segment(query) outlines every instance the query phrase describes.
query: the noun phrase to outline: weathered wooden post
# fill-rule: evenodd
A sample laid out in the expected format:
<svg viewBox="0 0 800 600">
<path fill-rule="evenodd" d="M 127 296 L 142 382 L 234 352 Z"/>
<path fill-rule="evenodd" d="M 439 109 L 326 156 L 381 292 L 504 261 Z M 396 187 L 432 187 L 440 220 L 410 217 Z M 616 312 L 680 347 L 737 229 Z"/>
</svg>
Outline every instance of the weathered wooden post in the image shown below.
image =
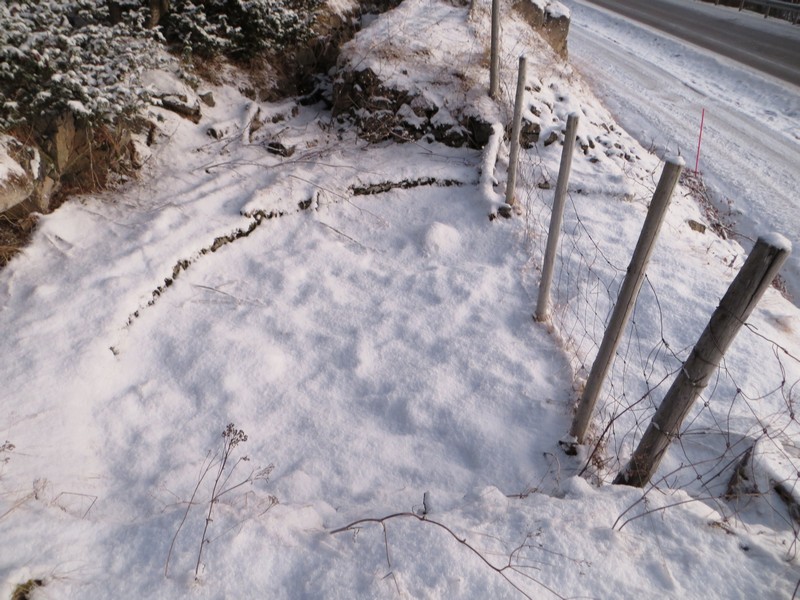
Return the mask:
<svg viewBox="0 0 800 600">
<path fill-rule="evenodd" d="M 519 157 L 519 143 L 522 115 L 522 109 L 525 95 L 526 75 L 526 59 L 524 55 L 519 58 L 519 68 L 512 129 L 510 154 L 506 190 L 506 204 L 513 206 L 515 203 L 515 193 L 516 179 Z"/>
<path fill-rule="evenodd" d="M 724 354 L 791 252 L 791 243 L 782 236 L 773 234 L 758 239 L 751 253 L 724 296 L 686 362 L 668 391 L 636 449 L 629 463 L 617 476 L 613 483 L 642 487 L 651 479 L 673 437 L 678 436 L 681 425 L 696 399 L 705 388 L 719 365 Z"/>
<path fill-rule="evenodd" d="M 632 312 L 645 275 L 645 271 L 672 194 L 684 164 L 682 158 L 668 158 L 653 197 L 641 232 L 610 320 L 588 378 L 575 416 L 570 431 L 570 439 L 562 441 L 562 447 L 568 452 L 574 452 L 574 445 L 583 443 L 597 399 L 628 320 Z"/>
<path fill-rule="evenodd" d="M 499 47 L 500 25 L 500 0 L 492 0 L 491 32 L 490 69 L 490 83 L 489 96 L 493 99 L 497 99 L 499 88 Z"/>
<path fill-rule="evenodd" d="M 578 113 L 572 113 L 568 117 L 560 166 L 552 209 L 547 242 L 535 314 L 535 319 L 540 322 L 548 320 L 549 316 L 550 292 L 557 250 L 570 174 L 576 134 L 579 118 Z"/>
</svg>

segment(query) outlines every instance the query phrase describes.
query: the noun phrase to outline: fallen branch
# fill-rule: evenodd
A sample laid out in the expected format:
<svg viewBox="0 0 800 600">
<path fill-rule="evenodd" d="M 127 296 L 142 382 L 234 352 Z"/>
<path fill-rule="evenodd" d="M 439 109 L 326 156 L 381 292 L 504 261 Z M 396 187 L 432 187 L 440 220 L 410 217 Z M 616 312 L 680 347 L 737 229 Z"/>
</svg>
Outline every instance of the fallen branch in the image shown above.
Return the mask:
<svg viewBox="0 0 800 600">
<path fill-rule="evenodd" d="M 548 591 L 556 597 L 562 600 L 566 599 L 544 583 L 519 570 L 518 566 L 512 563 L 513 559 L 525 545 L 524 543 L 512 551 L 506 565 L 499 567 L 494 565 L 479 551 L 467 542 L 465 538 L 460 537 L 449 527 L 437 521 L 431 520 L 425 515 L 420 515 L 410 512 L 401 512 L 378 518 L 366 518 L 357 520 L 349 524 L 331 531 L 329 534 L 333 535 L 349 531 L 357 532 L 361 525 L 371 523 L 380 524 L 383 529 L 387 561 L 391 567 L 385 523 L 390 520 L 398 518 L 409 518 L 438 527 L 446 532 L 454 539 L 469 550 L 491 569 L 500 575 L 510 585 L 517 591 L 529 600 L 533 600 L 532 596 L 527 593 L 511 580 L 505 571 L 509 570 L 529 579 Z"/>
</svg>

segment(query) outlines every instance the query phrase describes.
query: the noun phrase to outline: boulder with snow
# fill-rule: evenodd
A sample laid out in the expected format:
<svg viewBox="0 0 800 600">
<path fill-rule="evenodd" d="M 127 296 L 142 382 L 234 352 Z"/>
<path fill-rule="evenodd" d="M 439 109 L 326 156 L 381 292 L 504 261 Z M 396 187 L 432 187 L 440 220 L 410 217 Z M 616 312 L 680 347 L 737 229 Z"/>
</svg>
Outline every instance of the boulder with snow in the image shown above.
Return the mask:
<svg viewBox="0 0 800 600">
<path fill-rule="evenodd" d="M 567 53 L 567 39 L 569 30 L 570 18 L 569 9 L 560 2 L 545 0 L 519 0 L 513 6 L 514 10 L 518 12 L 527 22 L 535 30 L 547 41 L 560 56 L 565 57 Z"/>
<path fill-rule="evenodd" d="M 391 12 L 366 26 L 349 42 L 342 47 L 333 84 L 333 113 L 340 121 L 348 119 L 355 123 L 364 139 L 373 142 L 388 140 L 434 140 L 452 146 L 482 147 L 487 143 L 493 122 L 510 123 L 511 100 L 506 93 L 493 101 L 488 98 L 490 27 L 490 1 L 474 0 L 468 8 L 445 1 L 429 2 L 424 9 L 429 18 L 409 28 L 419 0 L 407 0 Z M 526 52 L 553 58 L 553 51 L 565 54 L 569 11 L 559 3 L 542 0 L 503 0 L 504 30 L 525 39 Z M 512 87 L 516 76 L 516 56 L 504 55 L 501 61 L 501 80 L 506 87 Z M 537 143 L 542 125 L 537 118 L 525 131 L 524 141 L 528 146 Z M 512 49 L 501 46 L 501 52 L 510 53 Z M 473 39 L 473 43 L 465 46 L 464 39 Z M 554 35 L 560 31 L 563 39 Z"/>
<path fill-rule="evenodd" d="M 155 104 L 198 123 L 202 115 L 200 97 L 174 73 L 163 69 L 153 69 L 144 72 L 141 76 L 141 83 L 148 91 L 153 99 Z"/>
</svg>

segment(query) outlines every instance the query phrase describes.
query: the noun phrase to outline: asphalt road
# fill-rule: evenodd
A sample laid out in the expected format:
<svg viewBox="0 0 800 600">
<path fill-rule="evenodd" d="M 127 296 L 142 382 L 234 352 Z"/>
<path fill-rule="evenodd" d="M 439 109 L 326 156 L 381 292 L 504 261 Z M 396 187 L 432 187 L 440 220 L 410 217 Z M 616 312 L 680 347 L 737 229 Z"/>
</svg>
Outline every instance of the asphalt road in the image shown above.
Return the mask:
<svg viewBox="0 0 800 600">
<path fill-rule="evenodd" d="M 587 0 L 592 4 L 602 7 L 701 47 L 712 51 L 800 87 L 800 35 L 787 36 L 761 31 L 733 21 L 721 10 L 711 16 L 692 7 L 661 0 Z"/>
</svg>

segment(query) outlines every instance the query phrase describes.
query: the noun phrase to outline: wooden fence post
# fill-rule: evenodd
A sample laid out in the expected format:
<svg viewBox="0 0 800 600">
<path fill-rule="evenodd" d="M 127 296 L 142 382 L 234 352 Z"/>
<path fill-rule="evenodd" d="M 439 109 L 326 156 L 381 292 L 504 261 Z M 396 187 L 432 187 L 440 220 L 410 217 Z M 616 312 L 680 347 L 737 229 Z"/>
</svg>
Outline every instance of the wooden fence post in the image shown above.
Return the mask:
<svg viewBox="0 0 800 600">
<path fill-rule="evenodd" d="M 500 25 L 500 0 L 492 0 L 491 33 L 491 37 L 490 80 L 489 96 L 493 99 L 497 99 L 499 88 L 499 47 Z"/>
<path fill-rule="evenodd" d="M 547 321 L 549 317 L 550 291 L 562 221 L 571 168 L 575 140 L 579 117 L 577 113 L 572 113 L 568 117 L 560 166 L 551 215 L 547 242 L 535 314 L 535 319 L 540 322 Z"/>
<path fill-rule="evenodd" d="M 519 156 L 519 140 L 522 116 L 522 106 L 524 102 L 526 79 L 526 59 L 524 55 L 519 58 L 519 68 L 514 113 L 511 140 L 511 145 L 506 190 L 506 204 L 513 206 L 515 203 L 515 193 L 516 179 Z"/>
<path fill-rule="evenodd" d="M 782 236 L 774 234 L 759 238 L 745 263 L 728 289 L 686 362 L 664 398 L 638 445 L 629 463 L 617 476 L 613 483 L 642 487 L 651 479 L 672 439 L 679 435 L 679 429 L 695 400 L 707 385 L 720 363 L 724 354 L 791 252 L 791 244 Z"/>
<path fill-rule="evenodd" d="M 602 341 L 585 387 L 569 433 L 571 439 L 563 440 L 561 445 L 568 452 L 574 452 L 574 444 L 582 444 L 599 394 L 628 320 L 633 310 L 658 233 L 672 194 L 684 164 L 682 158 L 668 158 L 666 162 L 649 208 L 642 230 Z"/>
</svg>

